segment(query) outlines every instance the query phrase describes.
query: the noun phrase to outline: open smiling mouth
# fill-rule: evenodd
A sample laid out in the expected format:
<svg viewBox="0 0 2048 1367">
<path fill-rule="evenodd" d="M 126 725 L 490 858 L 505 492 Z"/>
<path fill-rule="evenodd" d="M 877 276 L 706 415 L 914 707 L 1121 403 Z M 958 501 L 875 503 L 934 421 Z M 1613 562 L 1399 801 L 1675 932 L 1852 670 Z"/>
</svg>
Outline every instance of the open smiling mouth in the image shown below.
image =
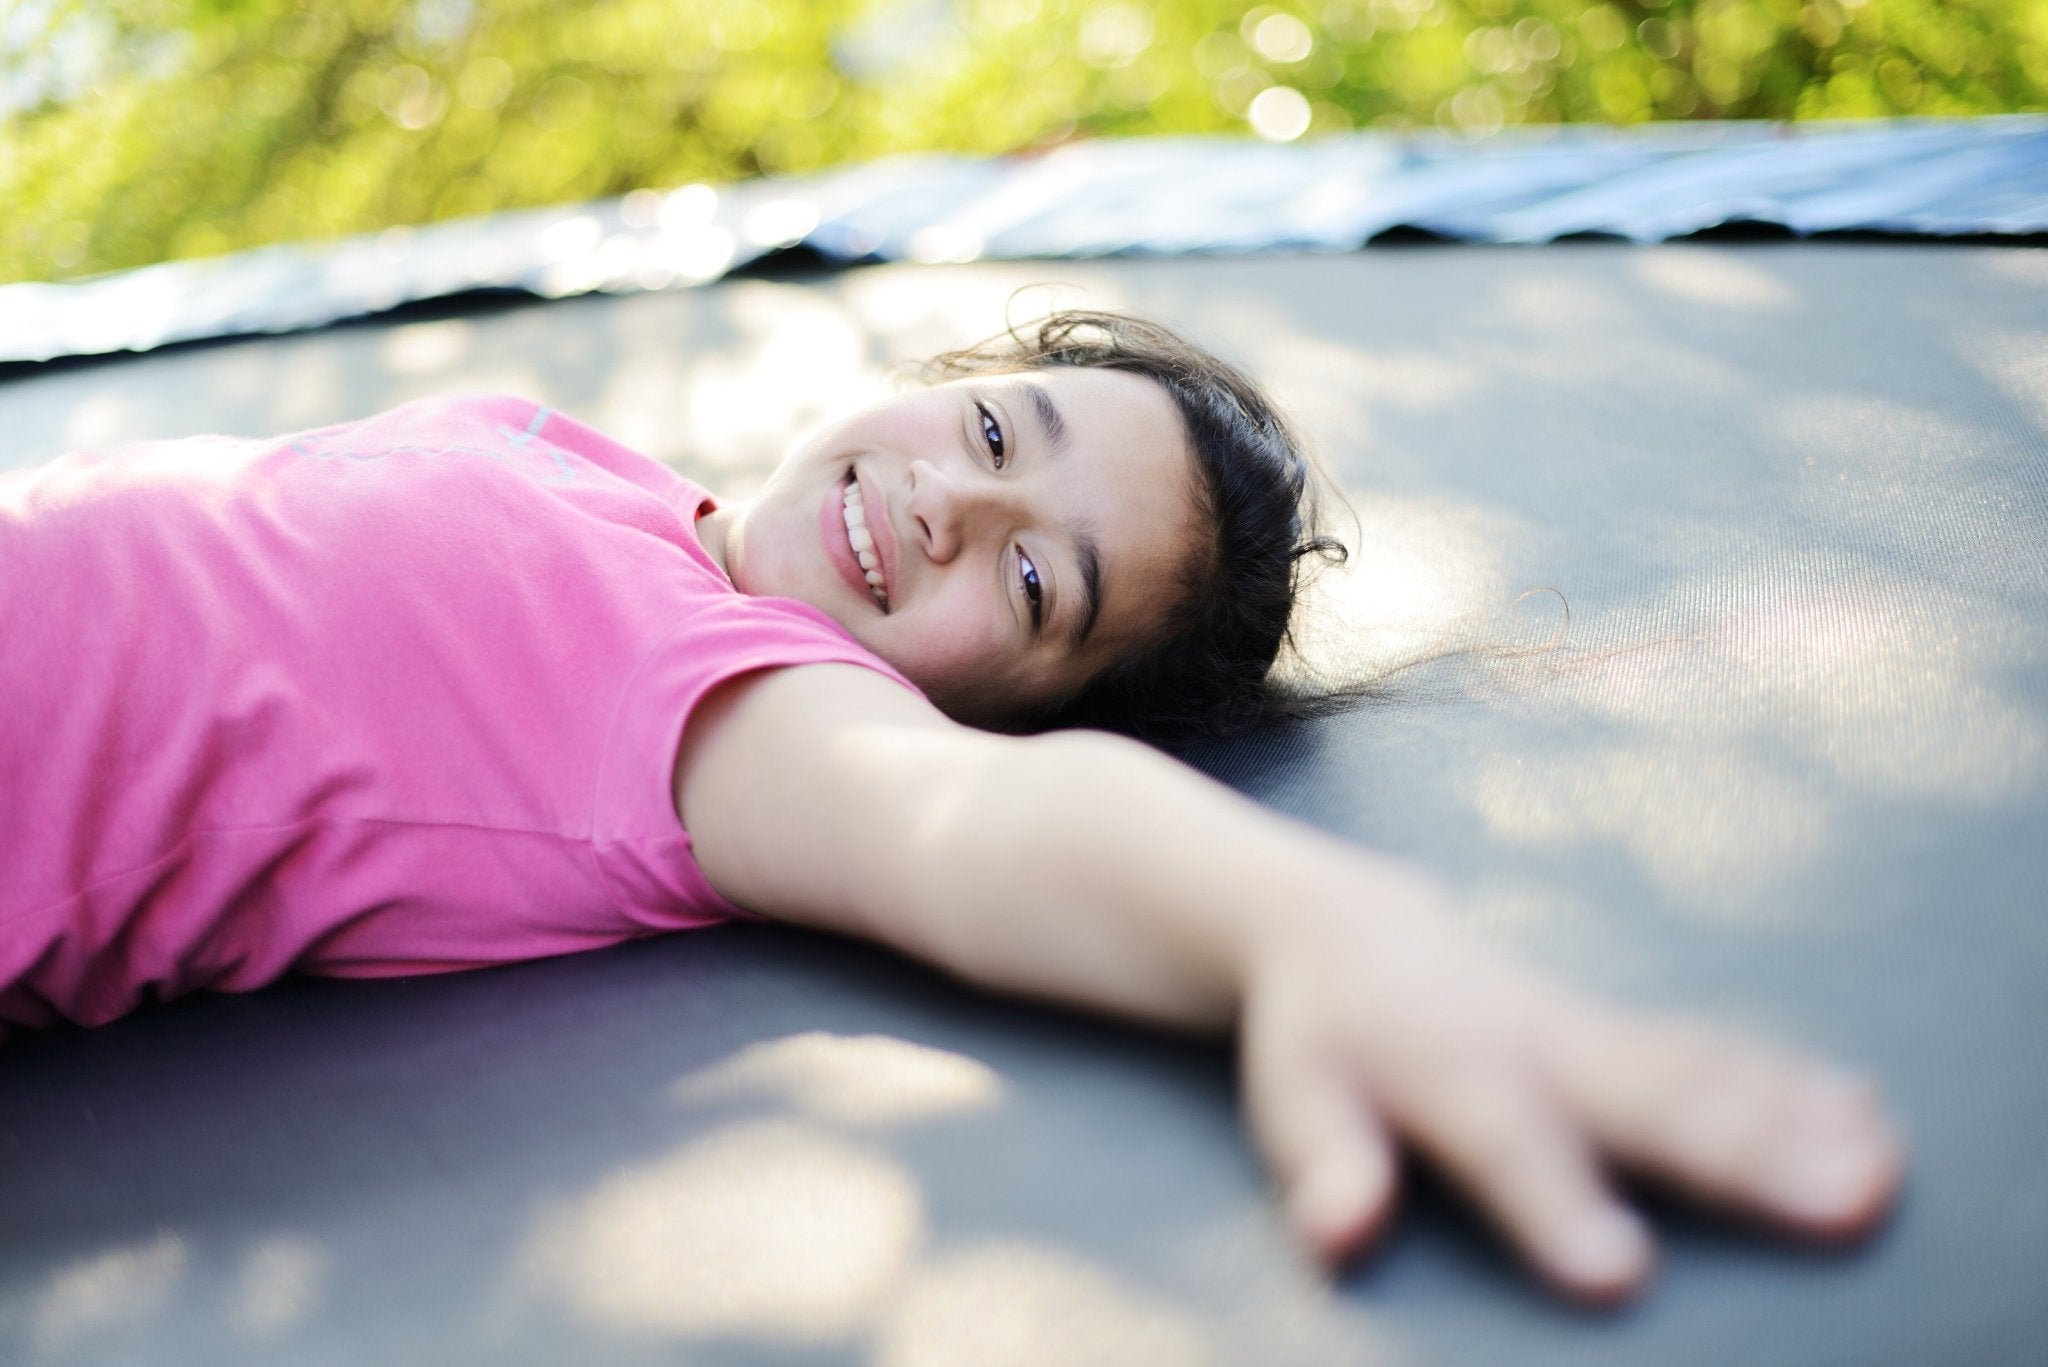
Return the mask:
<svg viewBox="0 0 2048 1367">
<path fill-rule="evenodd" d="M 875 601 L 886 612 L 889 606 L 888 592 L 872 536 L 866 527 L 866 515 L 860 485 L 850 470 L 844 490 L 844 518 L 848 540 L 860 565 Z"/>
</svg>

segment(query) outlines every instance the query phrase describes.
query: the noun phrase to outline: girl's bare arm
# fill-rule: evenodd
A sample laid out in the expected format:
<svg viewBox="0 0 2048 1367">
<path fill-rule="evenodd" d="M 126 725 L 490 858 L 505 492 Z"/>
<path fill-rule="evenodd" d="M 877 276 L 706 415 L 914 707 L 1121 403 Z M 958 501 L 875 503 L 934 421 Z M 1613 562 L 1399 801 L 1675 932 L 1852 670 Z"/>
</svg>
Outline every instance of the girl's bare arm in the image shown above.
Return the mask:
<svg viewBox="0 0 2048 1367">
<path fill-rule="evenodd" d="M 1238 1031 L 1248 1119 L 1280 1186 L 1292 1226 L 1326 1260 L 1356 1253 L 1385 1221 L 1396 1189 L 1396 1142 L 1408 1143 L 1470 1191 L 1541 1274 L 1565 1292 L 1595 1301 L 1625 1295 L 1649 1273 L 1650 1241 L 1607 1185 L 1605 1166 L 1616 1163 L 1796 1230 L 1827 1237 L 1859 1233 L 1881 1216 L 1899 1182 L 1903 1151 L 1866 1084 L 1762 1047 L 1580 998 L 1464 937 L 1425 874 L 1287 821 L 1138 744 L 1087 732 L 1012 739 L 968 730 L 864 668 L 817 665 L 752 675 L 725 687 L 698 711 L 676 766 L 676 802 L 707 877 L 732 900 L 775 918 L 873 938 L 979 984 L 1181 1028 Z"/>
</svg>

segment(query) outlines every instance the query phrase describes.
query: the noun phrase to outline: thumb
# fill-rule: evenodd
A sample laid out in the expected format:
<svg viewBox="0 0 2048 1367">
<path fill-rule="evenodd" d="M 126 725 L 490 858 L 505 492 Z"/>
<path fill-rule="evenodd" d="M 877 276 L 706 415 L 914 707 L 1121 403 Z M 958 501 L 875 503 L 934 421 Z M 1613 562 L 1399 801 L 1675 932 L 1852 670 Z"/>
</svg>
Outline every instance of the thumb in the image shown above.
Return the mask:
<svg viewBox="0 0 2048 1367">
<path fill-rule="evenodd" d="M 1276 1059 L 1263 1068 L 1249 1054 L 1246 1061 L 1245 1089 L 1251 1127 L 1277 1183 L 1290 1231 L 1328 1265 L 1340 1264 L 1359 1254 L 1377 1237 L 1393 1211 L 1397 1178 L 1396 1148 L 1368 1102 L 1333 1066 L 1312 1067 Z"/>
</svg>

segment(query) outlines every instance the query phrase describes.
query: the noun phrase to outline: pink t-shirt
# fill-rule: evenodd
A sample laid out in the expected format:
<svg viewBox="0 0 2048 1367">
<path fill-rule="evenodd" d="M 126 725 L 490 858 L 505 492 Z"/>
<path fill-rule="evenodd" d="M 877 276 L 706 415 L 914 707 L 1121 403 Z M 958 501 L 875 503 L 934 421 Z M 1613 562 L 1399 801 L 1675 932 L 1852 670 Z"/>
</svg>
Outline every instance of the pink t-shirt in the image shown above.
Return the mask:
<svg viewBox="0 0 2048 1367">
<path fill-rule="evenodd" d="M 467 397 L 418 402 L 369 420 L 259 442 L 210 437 L 73 457 L 0 478 L 0 1024 L 102 1023 L 145 1001 L 198 989 L 249 990 L 292 970 L 353 977 L 437 972 L 578 951 L 733 915 L 699 870 L 672 803 L 672 760 L 693 705 L 720 682 L 759 668 L 826 662 L 862 664 L 910 685 L 819 611 L 797 601 L 740 595 L 701 547 L 693 526 L 708 496 L 662 465 L 527 400 Z"/>
</svg>

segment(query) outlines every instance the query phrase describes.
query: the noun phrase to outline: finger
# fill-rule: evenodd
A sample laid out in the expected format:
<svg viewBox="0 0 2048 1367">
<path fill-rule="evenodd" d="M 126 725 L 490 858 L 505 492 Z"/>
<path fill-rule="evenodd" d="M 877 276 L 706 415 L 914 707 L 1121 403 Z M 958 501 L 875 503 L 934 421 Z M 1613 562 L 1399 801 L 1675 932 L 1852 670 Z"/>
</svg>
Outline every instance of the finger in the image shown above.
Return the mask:
<svg viewBox="0 0 2048 1367">
<path fill-rule="evenodd" d="M 1322 1261 L 1333 1266 L 1352 1261 L 1374 1244 L 1392 1217 L 1397 1186 L 1397 1164 L 1393 1142 L 1363 1107 L 1350 1102 L 1333 1086 L 1324 1091 L 1319 1102 L 1300 1108 L 1320 1115 L 1313 1127 L 1318 1134 L 1294 1169 L 1299 1174 L 1287 1191 L 1286 1208 L 1289 1224 Z"/>
<path fill-rule="evenodd" d="M 1336 1265 L 1356 1257 L 1375 1241 L 1392 1214 L 1397 1181 L 1395 1147 L 1368 1103 L 1335 1067 L 1312 1065 L 1283 1057 L 1256 1060 L 1248 1050 L 1245 1069 L 1245 1091 L 1251 1129 L 1279 1187 L 1289 1227 L 1325 1264 Z"/>
<path fill-rule="evenodd" d="M 1645 1227 L 1610 1191 L 1588 1146 L 1554 1103 L 1520 1074 L 1503 1069 L 1466 1067 L 1442 1072 L 1402 1108 L 1401 1119 L 1411 1140 L 1479 1202 L 1533 1267 L 1557 1288 L 1576 1298 L 1601 1304 L 1618 1300 L 1637 1290 L 1650 1274 L 1654 1253 Z"/>
<path fill-rule="evenodd" d="M 1813 1236 L 1839 1239 L 1867 1231 L 1892 1203 L 1903 1177 L 1904 1145 L 1872 1086 L 1841 1072 L 1687 1026 L 1620 1019 L 1583 1047 L 1584 1058 L 1556 1080 L 1559 1090 L 1608 1152 L 1631 1168 L 1690 1194 Z"/>
</svg>

